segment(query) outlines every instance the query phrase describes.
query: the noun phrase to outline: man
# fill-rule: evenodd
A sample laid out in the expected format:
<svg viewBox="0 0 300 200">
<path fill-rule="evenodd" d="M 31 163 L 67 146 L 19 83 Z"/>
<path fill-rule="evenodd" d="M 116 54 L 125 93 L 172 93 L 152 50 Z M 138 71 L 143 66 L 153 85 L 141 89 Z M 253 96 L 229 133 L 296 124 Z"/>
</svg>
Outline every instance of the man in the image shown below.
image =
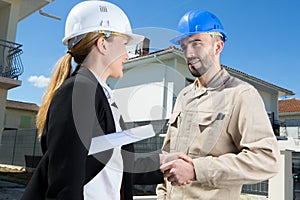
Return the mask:
<svg viewBox="0 0 300 200">
<path fill-rule="evenodd" d="M 190 199 L 229 200 L 240 199 L 240 193 L 243 184 L 253 184 L 268 179 L 277 173 L 279 153 L 276 140 L 262 100 L 256 89 L 247 83 L 231 76 L 220 64 L 220 55 L 223 49 L 227 36 L 219 19 L 211 12 L 196 10 L 188 12 L 183 16 L 178 25 L 179 36 L 170 41 L 176 44 L 180 44 L 187 62 L 191 74 L 196 77 L 195 82 L 182 90 L 177 97 L 173 113 L 170 117 L 168 131 L 163 146 L 163 151 L 168 153 L 181 152 L 186 155 L 179 159 L 164 164 L 160 167 L 165 176 L 165 182 L 157 187 L 158 199 Z"/>
</svg>

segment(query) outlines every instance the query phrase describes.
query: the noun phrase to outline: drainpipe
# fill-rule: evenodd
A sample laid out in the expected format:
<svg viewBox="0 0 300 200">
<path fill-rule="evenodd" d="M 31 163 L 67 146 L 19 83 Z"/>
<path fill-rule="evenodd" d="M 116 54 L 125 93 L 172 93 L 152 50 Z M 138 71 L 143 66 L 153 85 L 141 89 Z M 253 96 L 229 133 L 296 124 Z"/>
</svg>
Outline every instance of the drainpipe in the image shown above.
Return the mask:
<svg viewBox="0 0 300 200">
<path fill-rule="evenodd" d="M 162 119 L 165 119 L 166 117 L 166 112 L 168 107 L 167 102 L 168 104 L 167 99 L 168 92 L 167 89 L 168 89 L 166 77 L 167 66 L 164 62 L 159 59 L 158 59 L 156 54 L 154 54 L 154 58 L 161 64 L 164 66 L 164 70 L 163 83 L 163 106 Z"/>
<path fill-rule="evenodd" d="M 61 20 L 61 18 L 53 15 L 48 14 L 42 11 L 42 9 L 39 10 L 39 15 L 40 13 L 43 17 L 44 16 L 58 20 Z"/>
</svg>

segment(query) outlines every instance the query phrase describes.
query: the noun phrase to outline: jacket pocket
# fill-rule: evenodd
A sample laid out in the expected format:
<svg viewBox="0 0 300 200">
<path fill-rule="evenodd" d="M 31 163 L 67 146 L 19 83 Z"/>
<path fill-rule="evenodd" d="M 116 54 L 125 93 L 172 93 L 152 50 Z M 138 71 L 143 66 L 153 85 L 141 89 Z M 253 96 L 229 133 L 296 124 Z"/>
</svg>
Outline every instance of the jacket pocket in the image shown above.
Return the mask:
<svg viewBox="0 0 300 200">
<path fill-rule="evenodd" d="M 181 112 L 175 112 L 173 113 L 172 113 L 168 122 L 168 125 L 171 126 L 178 128 L 178 124 L 179 126 L 181 119 L 180 121 L 180 117 L 179 117 Z"/>
<path fill-rule="evenodd" d="M 195 119 L 194 123 L 199 126 L 200 131 L 201 133 L 204 132 L 207 127 L 215 121 L 213 113 L 199 113 L 197 118 Z"/>
<path fill-rule="evenodd" d="M 193 121 L 199 125 L 199 130 L 200 128 L 201 133 L 204 132 L 207 127 L 212 125 L 212 124 L 218 120 L 223 120 L 225 116 L 225 114 L 221 113 L 201 113 L 197 119 L 197 121 Z"/>
<path fill-rule="evenodd" d="M 194 157 L 201 156 L 199 155 L 204 156 L 208 155 L 216 144 L 222 132 L 223 120 L 226 114 L 222 113 L 207 113 L 199 112 L 195 118 L 194 118 L 193 122 L 195 125 L 196 130 L 195 131 L 196 135 L 193 137 L 195 138 L 192 142 L 189 148 L 189 154 Z"/>
<path fill-rule="evenodd" d="M 180 116 L 181 112 L 174 112 L 170 117 L 169 121 L 168 122 L 168 127 L 169 131 L 168 134 L 170 134 L 170 152 L 171 152 L 175 151 L 177 142 L 178 135 L 178 131 L 180 127 L 181 122 L 181 118 Z"/>
</svg>

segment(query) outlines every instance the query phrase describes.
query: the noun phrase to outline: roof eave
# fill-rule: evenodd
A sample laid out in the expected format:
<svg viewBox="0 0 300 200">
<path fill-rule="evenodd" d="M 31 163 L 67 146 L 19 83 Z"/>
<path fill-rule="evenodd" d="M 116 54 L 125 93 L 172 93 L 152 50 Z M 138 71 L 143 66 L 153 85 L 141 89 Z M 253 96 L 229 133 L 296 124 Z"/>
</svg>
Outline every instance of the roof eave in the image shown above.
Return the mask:
<svg viewBox="0 0 300 200">
<path fill-rule="evenodd" d="M 174 54 L 183 57 L 183 55 L 181 51 L 175 48 L 170 47 L 170 48 L 163 50 L 151 53 L 151 54 L 140 56 L 135 57 L 131 58 L 125 63 L 124 68 L 125 69 L 129 69 L 133 67 L 138 64 L 139 65 L 143 63 L 149 62 L 153 62 L 150 60 L 154 59 L 153 60 L 154 63 L 155 62 L 157 57 L 159 57 L 164 56 L 170 54 Z"/>
<path fill-rule="evenodd" d="M 35 12 L 43 8 L 49 4 L 56 0 L 38 0 L 40 1 L 34 0 L 29 0 L 27 1 L 21 1 L 21 5 L 20 7 L 21 9 L 19 15 L 19 21 L 20 21 L 26 18 L 31 15 Z"/>
<path fill-rule="evenodd" d="M 264 85 L 264 86 L 272 89 L 278 91 L 278 97 L 286 96 L 290 96 L 294 95 L 294 91 L 293 93 L 292 91 L 278 86 L 273 84 L 260 79 L 250 75 L 237 70 L 227 66 L 223 65 L 222 66 L 224 67 L 229 71 L 245 78 L 253 81 L 260 84 Z"/>
<path fill-rule="evenodd" d="M 277 114 L 280 116 L 289 116 L 296 115 L 300 115 L 300 111 L 296 111 L 298 112 L 283 112 Z"/>
</svg>

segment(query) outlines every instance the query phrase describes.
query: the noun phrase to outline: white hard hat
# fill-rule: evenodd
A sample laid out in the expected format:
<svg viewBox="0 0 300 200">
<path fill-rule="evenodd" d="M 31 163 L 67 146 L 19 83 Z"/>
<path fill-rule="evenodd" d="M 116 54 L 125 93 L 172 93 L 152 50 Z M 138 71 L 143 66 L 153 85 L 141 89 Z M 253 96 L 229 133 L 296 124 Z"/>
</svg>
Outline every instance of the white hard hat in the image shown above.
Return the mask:
<svg viewBox="0 0 300 200">
<path fill-rule="evenodd" d="M 144 39 L 144 36 L 133 34 L 128 17 L 126 15 L 120 8 L 113 4 L 105 1 L 93 0 L 95 1 L 85 1 L 78 4 L 73 7 L 69 13 L 66 20 L 65 31 L 65 36 L 62 41 L 64 45 L 68 45 L 69 40 L 78 36 L 80 41 L 82 39 L 81 35 L 91 32 L 99 31 L 100 30 L 106 32 L 114 32 L 123 34 L 128 36 L 128 41 L 127 45 L 132 45 L 136 44 L 140 42 Z"/>
</svg>

